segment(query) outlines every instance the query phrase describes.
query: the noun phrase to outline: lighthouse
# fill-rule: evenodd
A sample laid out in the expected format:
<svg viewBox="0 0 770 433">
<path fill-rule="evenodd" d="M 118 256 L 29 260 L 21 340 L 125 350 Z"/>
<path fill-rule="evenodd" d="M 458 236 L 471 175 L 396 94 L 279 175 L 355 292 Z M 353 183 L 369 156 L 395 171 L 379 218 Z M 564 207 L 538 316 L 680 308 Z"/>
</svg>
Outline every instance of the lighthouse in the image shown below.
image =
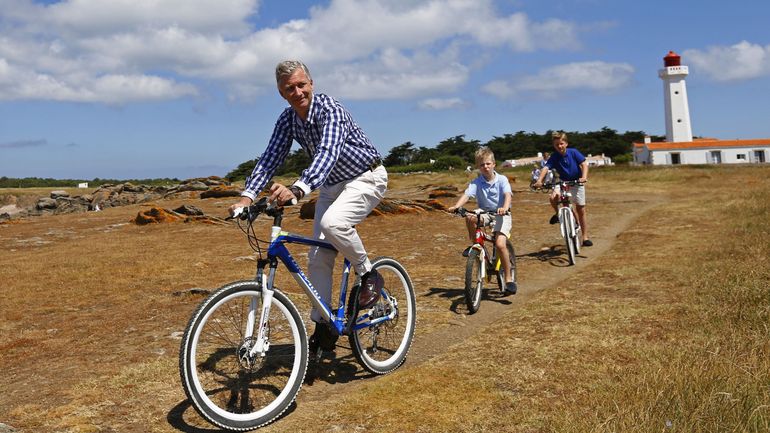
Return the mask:
<svg viewBox="0 0 770 433">
<path fill-rule="evenodd" d="M 672 51 L 670 51 L 664 58 L 664 68 L 658 71 L 659 77 L 663 80 L 664 90 L 665 117 L 666 127 L 666 141 L 671 142 L 691 142 L 693 138 L 692 133 L 686 88 L 685 78 L 688 74 L 688 66 L 681 66 L 681 57 Z"/>
</svg>

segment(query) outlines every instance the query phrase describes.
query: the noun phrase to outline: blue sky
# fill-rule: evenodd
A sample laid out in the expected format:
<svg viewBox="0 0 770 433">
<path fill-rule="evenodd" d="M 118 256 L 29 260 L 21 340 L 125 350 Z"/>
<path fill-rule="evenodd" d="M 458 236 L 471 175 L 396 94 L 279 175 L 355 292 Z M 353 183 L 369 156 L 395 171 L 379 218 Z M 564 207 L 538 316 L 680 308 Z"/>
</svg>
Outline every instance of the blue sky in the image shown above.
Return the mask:
<svg viewBox="0 0 770 433">
<path fill-rule="evenodd" d="M 757 1 L 491 0 L 342 0 L 316 1 L 238 0 L 75 0 L 62 1 L 0 0 L 0 177 L 128 178 L 222 176 L 239 164 L 263 152 L 277 116 L 286 104 L 275 90 L 273 67 L 281 59 L 298 58 L 310 65 L 316 89 L 340 99 L 384 155 L 407 140 L 428 148 L 459 134 L 481 141 L 519 131 L 542 133 L 550 129 L 592 131 L 603 127 L 665 135 L 662 81 L 656 76 L 669 49 L 678 52 L 690 71 L 687 81 L 693 135 L 726 139 L 770 137 L 770 34 L 764 19 L 770 15 L 770 3 Z"/>
</svg>

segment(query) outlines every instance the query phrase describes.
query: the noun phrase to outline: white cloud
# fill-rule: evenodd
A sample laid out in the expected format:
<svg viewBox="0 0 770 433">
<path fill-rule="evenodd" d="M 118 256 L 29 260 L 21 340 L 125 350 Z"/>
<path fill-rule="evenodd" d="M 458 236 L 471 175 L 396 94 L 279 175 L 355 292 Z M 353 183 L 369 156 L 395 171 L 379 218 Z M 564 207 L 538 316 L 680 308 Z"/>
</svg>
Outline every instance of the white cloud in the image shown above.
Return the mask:
<svg viewBox="0 0 770 433">
<path fill-rule="evenodd" d="M 729 81 L 746 80 L 770 75 L 770 45 L 763 46 L 743 41 L 731 46 L 713 46 L 704 51 L 694 49 L 683 51 L 683 64 L 690 64 L 700 72 L 704 73 L 713 80 L 722 81 Z"/>
<path fill-rule="evenodd" d="M 422 50 L 409 57 L 394 49 L 387 49 L 371 60 L 359 62 L 353 62 L 336 68 L 332 71 L 323 73 L 321 79 L 314 73 L 314 80 L 324 84 L 316 90 L 326 91 L 347 99 L 371 100 L 382 99 L 409 99 L 439 93 L 446 93 L 455 91 L 466 82 L 469 73 L 468 68 L 454 60 L 458 54 L 451 48 L 435 56 Z"/>
<path fill-rule="evenodd" d="M 456 97 L 450 98 L 429 98 L 424 100 L 419 103 L 419 108 L 426 110 L 442 110 L 463 108 L 468 105 L 463 99 Z"/>
<path fill-rule="evenodd" d="M 317 82 L 323 77 L 323 89 L 340 91 L 339 96 L 357 99 L 418 98 L 453 92 L 467 82 L 472 64 L 485 57 L 485 53 L 505 48 L 514 52 L 572 49 L 579 47 L 575 23 L 554 19 L 534 22 L 521 12 L 503 16 L 496 11 L 493 0 L 331 0 L 327 5 L 311 7 L 308 18 L 288 21 L 274 27 L 254 29 L 249 20 L 259 13 L 260 0 L 66 0 L 45 6 L 29 0 L 0 0 L 0 31 L 0 57 L 7 71 L 0 70 L 0 99 L 41 99 L 107 102 L 114 103 L 188 96 L 200 93 L 201 86 L 224 86 L 231 99 L 250 99 L 274 87 L 273 68 L 283 58 L 301 58 L 312 67 Z M 3 77 L 13 74 L 20 90 L 2 84 Z"/>
<path fill-rule="evenodd" d="M 97 77 L 71 75 L 61 78 L 48 74 L 43 74 L 10 66 L 4 59 L 0 59 L 0 100 L 44 100 L 87 102 L 98 102 L 112 104 L 120 104 L 135 101 L 139 101 L 173 99 L 186 96 L 194 96 L 198 94 L 198 90 L 190 84 L 180 83 L 161 77 L 145 75 L 105 75 Z"/>
<path fill-rule="evenodd" d="M 598 92 L 609 92 L 618 90 L 627 86 L 631 83 L 634 70 L 632 66 L 626 63 L 608 63 L 600 61 L 590 61 L 565 64 L 543 69 L 539 73 L 509 81 L 498 80 L 487 84 L 481 89 L 487 93 L 502 98 L 507 98 L 522 94 L 533 94 L 540 97 L 552 99 L 558 98 L 565 93 L 582 90 Z"/>
<path fill-rule="evenodd" d="M 249 30 L 243 18 L 256 12 L 260 2 L 255 0 L 141 0 L 70 0 L 56 3 L 42 9 L 40 22 L 63 31 L 79 35 L 110 34 L 140 31 L 146 29 L 173 27 L 182 27 L 195 32 L 237 35 Z"/>
<path fill-rule="evenodd" d="M 505 99 L 514 96 L 517 92 L 515 87 L 513 83 L 503 80 L 495 80 L 482 86 L 482 91 L 489 94 L 497 97 L 501 99 Z"/>
<path fill-rule="evenodd" d="M 21 140 L 3 143 L 0 143 L 0 149 L 6 149 L 29 148 L 36 148 L 41 147 L 49 145 L 46 139 L 35 139 L 33 140 Z"/>
</svg>

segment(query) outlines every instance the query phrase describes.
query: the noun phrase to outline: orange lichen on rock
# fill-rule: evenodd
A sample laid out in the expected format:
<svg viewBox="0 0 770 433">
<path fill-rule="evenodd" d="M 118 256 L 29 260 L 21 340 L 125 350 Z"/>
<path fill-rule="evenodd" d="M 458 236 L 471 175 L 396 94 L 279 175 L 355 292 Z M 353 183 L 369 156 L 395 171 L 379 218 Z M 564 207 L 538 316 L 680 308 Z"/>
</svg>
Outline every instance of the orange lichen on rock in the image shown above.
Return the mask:
<svg viewBox="0 0 770 433">
<path fill-rule="evenodd" d="M 432 199 L 436 198 L 447 197 L 457 197 L 457 193 L 451 191 L 445 190 L 436 190 L 429 193 L 428 197 Z"/>
<path fill-rule="evenodd" d="M 133 223 L 139 225 L 143 225 L 157 223 L 164 223 L 182 221 L 184 218 L 175 212 L 156 207 L 152 207 L 145 211 L 140 211 L 135 218 L 130 221 Z"/>
</svg>

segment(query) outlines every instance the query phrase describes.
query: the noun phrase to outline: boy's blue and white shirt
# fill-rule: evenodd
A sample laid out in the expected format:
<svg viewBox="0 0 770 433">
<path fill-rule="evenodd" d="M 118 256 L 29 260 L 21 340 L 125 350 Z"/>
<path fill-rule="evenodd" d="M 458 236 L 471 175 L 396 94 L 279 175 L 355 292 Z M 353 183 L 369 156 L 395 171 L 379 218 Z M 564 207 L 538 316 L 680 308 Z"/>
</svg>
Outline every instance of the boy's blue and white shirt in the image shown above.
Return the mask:
<svg viewBox="0 0 770 433">
<path fill-rule="evenodd" d="M 470 197 L 475 197 L 477 202 L 478 207 L 486 211 L 494 211 L 503 206 L 505 199 L 505 193 L 513 193 L 508 178 L 495 172 L 494 177 L 491 181 L 487 181 L 481 174 L 469 184 L 464 194 Z"/>
<path fill-rule="evenodd" d="M 310 166 L 302 172 L 296 184 L 307 194 L 323 185 L 331 185 L 355 178 L 367 170 L 373 161 L 381 158 L 380 154 L 349 113 L 339 102 L 325 94 L 319 93 L 313 95 L 307 121 L 303 121 L 291 107 L 287 107 L 278 118 L 268 146 L 246 182 L 243 194 L 253 199 L 259 193 L 288 155 L 293 141 L 297 141 L 312 159 Z"/>
</svg>

